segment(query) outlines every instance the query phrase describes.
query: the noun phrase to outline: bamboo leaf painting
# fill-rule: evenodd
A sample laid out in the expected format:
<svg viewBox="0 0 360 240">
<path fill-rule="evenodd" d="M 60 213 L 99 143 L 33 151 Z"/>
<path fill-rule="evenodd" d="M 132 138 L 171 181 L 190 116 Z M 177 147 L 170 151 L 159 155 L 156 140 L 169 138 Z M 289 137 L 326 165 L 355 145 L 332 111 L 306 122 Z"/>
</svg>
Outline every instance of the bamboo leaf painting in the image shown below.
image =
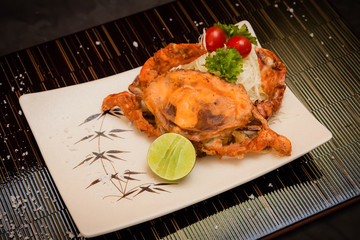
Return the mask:
<svg viewBox="0 0 360 240">
<path fill-rule="evenodd" d="M 127 170 L 123 173 L 131 175 L 138 174 L 147 174 L 144 172 L 139 172 Z"/>
<path fill-rule="evenodd" d="M 94 136 L 93 134 L 89 135 L 88 135 L 84 137 L 75 143 L 76 144 L 83 141 L 88 139 Z"/>
<path fill-rule="evenodd" d="M 89 141 L 92 141 L 97 138 L 104 137 L 110 139 L 112 138 L 108 137 L 105 133 L 104 135 L 105 131 L 100 131 L 102 132 L 98 131 L 95 131 L 95 136 Z"/>
<path fill-rule="evenodd" d="M 95 180 L 89 184 L 86 188 L 87 189 L 92 186 L 102 181 L 100 180 L 102 179 L 97 179 Z"/>
<path fill-rule="evenodd" d="M 144 187 L 143 186 L 139 188 L 142 189 L 134 196 L 136 196 L 144 192 L 145 191 L 153 193 L 158 193 L 150 188 L 151 185 Z"/>
<path fill-rule="evenodd" d="M 120 136 L 117 134 L 130 131 L 132 130 L 118 129 L 113 129 L 108 132 L 104 130 L 105 131 L 94 131 L 94 133 L 86 136 L 82 138 L 76 142 L 74 143 L 77 144 L 86 140 L 92 141 L 96 139 L 105 138 L 109 139 L 110 140 L 114 140 L 114 138 L 119 138 L 123 139 L 124 138 Z"/>
<path fill-rule="evenodd" d="M 84 160 L 74 167 L 74 169 L 78 167 L 92 159 L 94 157 L 90 156 L 92 157 L 89 157 Z"/>
<path fill-rule="evenodd" d="M 120 153 L 126 153 L 129 151 L 115 150 L 108 150 L 107 153 L 115 154 Z"/>
<path fill-rule="evenodd" d="M 99 177 L 92 180 L 83 188 L 92 190 L 94 185 L 101 187 L 98 183 L 111 184 L 114 190 L 114 194 L 107 195 L 103 198 L 116 197 L 118 202 L 123 199 L 131 200 L 138 196 L 142 196 L 146 193 L 158 194 L 162 192 L 167 193 L 171 192 L 164 188 L 175 183 L 143 183 L 142 176 L 147 174 L 146 172 L 127 169 L 123 170 L 119 169 L 118 163 L 127 161 L 126 155 L 132 153 L 125 149 L 106 149 L 105 141 L 124 141 L 126 138 L 126 133 L 132 131 L 131 129 L 124 129 L 118 128 L 106 129 L 106 116 L 119 118 L 123 116 L 123 113 L 120 108 L 117 107 L 102 113 L 91 114 L 77 126 L 81 127 L 88 122 L 95 121 L 94 123 L 99 125 L 97 129 L 81 138 L 73 144 L 80 146 L 83 146 L 87 149 L 90 144 L 94 147 L 93 151 L 89 151 L 88 154 L 73 167 L 74 170 L 94 166 L 103 172 L 104 176 L 100 178 Z"/>
<path fill-rule="evenodd" d="M 130 131 L 132 130 L 117 129 L 113 129 L 109 131 L 112 133 L 120 133 Z"/>
<path fill-rule="evenodd" d="M 125 160 L 121 158 L 114 155 L 108 155 L 108 157 L 115 158 L 116 159 L 125 161 Z"/>
<path fill-rule="evenodd" d="M 169 192 L 169 191 L 164 189 L 155 187 L 154 189 L 158 190 L 159 191 Z"/>
<path fill-rule="evenodd" d="M 94 114 L 85 119 L 79 126 L 80 126 L 95 119 L 101 115 L 101 113 L 96 113 L 98 114 Z"/>
<path fill-rule="evenodd" d="M 141 180 L 128 176 L 124 176 L 125 179 L 130 180 L 139 181 Z"/>
</svg>

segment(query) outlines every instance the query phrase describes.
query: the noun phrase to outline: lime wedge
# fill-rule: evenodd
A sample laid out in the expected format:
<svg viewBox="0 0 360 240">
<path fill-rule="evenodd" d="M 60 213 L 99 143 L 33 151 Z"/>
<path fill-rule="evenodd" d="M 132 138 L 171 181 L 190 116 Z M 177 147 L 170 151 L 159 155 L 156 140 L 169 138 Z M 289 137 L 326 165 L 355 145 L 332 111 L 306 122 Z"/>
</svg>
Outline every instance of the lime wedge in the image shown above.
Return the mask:
<svg viewBox="0 0 360 240">
<path fill-rule="evenodd" d="M 193 144 L 186 138 L 181 135 L 174 133 L 166 133 L 157 138 L 150 146 L 147 157 L 148 164 L 151 169 L 155 174 L 164 179 L 172 181 L 178 180 L 184 177 L 189 174 L 192 170 L 195 164 L 196 158 L 196 153 Z"/>
</svg>

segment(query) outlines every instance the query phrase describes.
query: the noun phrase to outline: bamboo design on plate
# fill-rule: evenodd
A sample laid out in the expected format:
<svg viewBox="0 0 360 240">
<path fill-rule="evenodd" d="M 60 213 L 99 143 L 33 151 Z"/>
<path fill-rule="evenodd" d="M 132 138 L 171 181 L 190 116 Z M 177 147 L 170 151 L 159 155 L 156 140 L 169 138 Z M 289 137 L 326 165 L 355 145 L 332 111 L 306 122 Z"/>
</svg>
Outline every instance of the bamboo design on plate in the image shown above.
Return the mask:
<svg viewBox="0 0 360 240">
<path fill-rule="evenodd" d="M 162 192 L 171 192 L 163 188 L 163 186 L 171 185 L 175 183 L 166 183 L 142 182 L 141 175 L 147 174 L 146 172 L 124 169 L 119 170 L 115 166 L 114 161 L 128 161 L 120 156 L 123 154 L 130 153 L 129 151 L 116 149 L 104 150 L 104 148 L 101 140 L 104 139 L 110 140 L 125 139 L 120 134 L 133 130 L 117 129 L 105 130 L 104 123 L 107 116 L 117 117 L 119 118 L 123 116 L 123 114 L 120 108 L 117 107 L 105 112 L 93 114 L 86 118 L 79 126 L 80 127 L 92 121 L 100 121 L 98 130 L 88 135 L 81 138 L 81 139 L 74 143 L 75 145 L 87 142 L 97 141 L 97 151 L 92 151 L 81 161 L 75 166 L 72 168 L 75 170 L 80 167 L 84 167 L 89 166 L 97 162 L 101 163 L 100 165 L 106 177 L 104 178 L 97 178 L 90 182 L 86 188 L 86 190 L 101 182 L 105 184 L 112 184 L 115 194 L 105 196 L 103 199 L 113 197 L 117 198 L 117 201 L 124 199 L 132 199 L 145 192 L 158 194 Z"/>
</svg>

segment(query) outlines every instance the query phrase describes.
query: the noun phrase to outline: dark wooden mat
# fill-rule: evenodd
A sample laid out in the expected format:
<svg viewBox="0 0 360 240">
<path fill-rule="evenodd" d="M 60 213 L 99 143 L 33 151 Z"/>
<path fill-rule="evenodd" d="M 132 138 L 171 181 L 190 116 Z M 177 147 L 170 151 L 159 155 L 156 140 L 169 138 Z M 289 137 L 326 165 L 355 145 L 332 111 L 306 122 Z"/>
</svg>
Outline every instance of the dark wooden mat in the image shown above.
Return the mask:
<svg viewBox="0 0 360 240">
<path fill-rule="evenodd" d="M 211 26 L 214 22 L 233 23 L 247 19 L 253 27 L 262 46 L 275 52 L 288 67 L 287 85 L 320 122 L 332 132 L 333 138 L 328 142 L 289 164 L 255 180 L 212 198 L 163 217 L 97 238 L 102 239 L 249 239 L 265 237 L 287 227 L 359 197 L 360 189 L 360 46 L 359 41 L 325 0 L 279 1 L 227 0 L 223 1 L 207 0 L 184 0 L 168 4 L 24 50 L 0 58 L 0 155 L 1 159 L 0 170 L 1 183 L 0 194 L 0 239 L 58 239 L 81 238 L 54 184 L 19 105 L 18 99 L 22 94 L 43 91 L 95 80 L 141 66 L 154 52 L 172 42 L 196 42 L 203 28 Z"/>
</svg>

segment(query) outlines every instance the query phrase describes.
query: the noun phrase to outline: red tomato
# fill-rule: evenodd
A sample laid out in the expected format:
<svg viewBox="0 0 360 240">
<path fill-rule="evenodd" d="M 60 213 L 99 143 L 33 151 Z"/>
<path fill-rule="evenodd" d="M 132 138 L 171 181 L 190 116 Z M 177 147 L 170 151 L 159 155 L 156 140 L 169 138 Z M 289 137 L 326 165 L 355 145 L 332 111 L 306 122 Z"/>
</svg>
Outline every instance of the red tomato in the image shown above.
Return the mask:
<svg viewBox="0 0 360 240">
<path fill-rule="evenodd" d="M 205 39 L 206 47 L 209 51 L 214 51 L 218 48 L 222 48 L 226 42 L 226 35 L 224 31 L 219 27 L 213 26 L 206 30 L 206 35 Z"/>
<path fill-rule="evenodd" d="M 243 58 L 244 58 L 249 55 L 250 52 L 252 48 L 252 45 L 249 39 L 246 38 L 241 36 L 235 36 L 230 39 L 229 40 L 226 45 L 230 47 L 235 48 L 240 54 Z"/>
</svg>

